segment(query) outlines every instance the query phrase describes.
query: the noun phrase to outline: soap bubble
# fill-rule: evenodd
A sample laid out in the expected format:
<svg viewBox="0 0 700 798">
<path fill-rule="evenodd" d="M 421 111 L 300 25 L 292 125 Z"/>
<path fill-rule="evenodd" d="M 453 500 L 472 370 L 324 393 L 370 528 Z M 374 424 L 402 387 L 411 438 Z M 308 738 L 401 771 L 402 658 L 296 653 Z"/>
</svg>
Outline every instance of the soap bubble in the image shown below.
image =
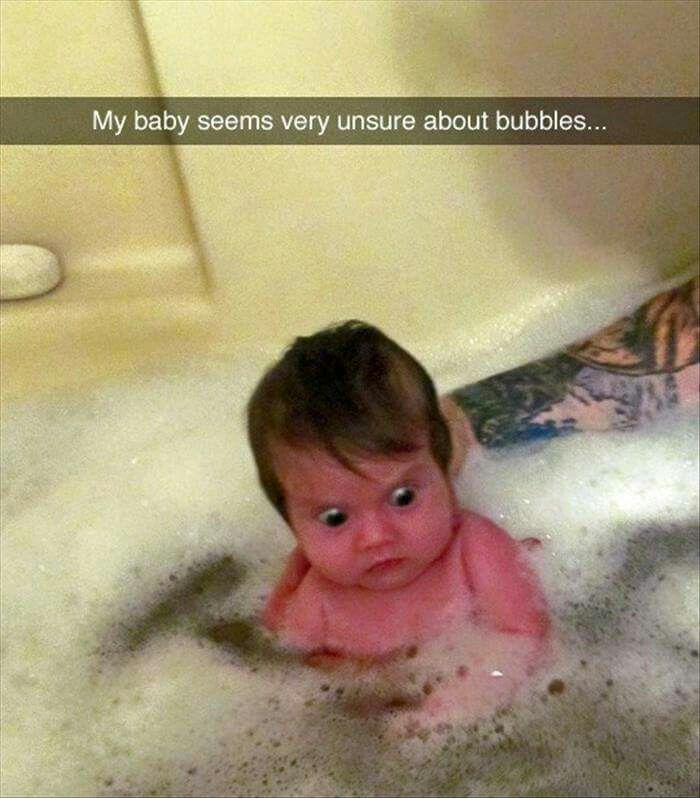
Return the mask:
<svg viewBox="0 0 700 798">
<path fill-rule="evenodd" d="M 449 679 L 468 685 L 482 667 L 493 683 L 507 683 L 510 673 L 498 663 L 465 657 L 464 640 L 411 650 L 397 670 L 350 675 L 309 668 L 260 628 L 257 615 L 293 541 L 259 490 L 244 435 L 242 410 L 257 373 L 231 374 L 204 363 L 178 374 L 102 388 L 80 397 L 34 400 L 15 405 L 2 415 L 3 793 L 10 795 L 218 795 L 222 796 L 612 794 L 689 795 L 697 788 L 697 593 L 698 434 L 696 414 L 677 412 L 640 431 L 580 435 L 482 456 L 463 472 L 457 487 L 462 502 L 497 521 L 518 538 L 538 537 L 544 544 L 531 554 L 550 601 L 556 637 L 551 657 L 512 701 L 474 722 L 452 717 L 437 726 L 406 729 L 424 700 L 433 700 Z"/>
</svg>

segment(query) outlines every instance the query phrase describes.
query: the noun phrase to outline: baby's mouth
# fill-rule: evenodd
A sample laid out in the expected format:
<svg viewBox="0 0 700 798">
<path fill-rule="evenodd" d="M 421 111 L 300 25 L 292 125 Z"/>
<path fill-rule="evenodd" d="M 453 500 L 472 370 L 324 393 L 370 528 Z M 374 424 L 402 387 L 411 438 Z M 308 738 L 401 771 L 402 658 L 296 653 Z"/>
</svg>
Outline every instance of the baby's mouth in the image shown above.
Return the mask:
<svg viewBox="0 0 700 798">
<path fill-rule="evenodd" d="M 369 571 L 373 573 L 377 573 L 382 572 L 393 569 L 400 564 L 404 562 L 405 558 L 394 558 L 390 559 L 386 559 L 379 562 L 370 567 Z"/>
</svg>

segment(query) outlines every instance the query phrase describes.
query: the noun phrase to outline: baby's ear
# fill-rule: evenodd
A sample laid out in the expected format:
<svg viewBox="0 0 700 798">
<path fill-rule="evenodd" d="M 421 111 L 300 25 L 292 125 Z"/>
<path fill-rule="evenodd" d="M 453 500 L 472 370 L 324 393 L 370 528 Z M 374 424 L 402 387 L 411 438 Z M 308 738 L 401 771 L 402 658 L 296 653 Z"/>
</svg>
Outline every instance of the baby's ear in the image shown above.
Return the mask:
<svg viewBox="0 0 700 798">
<path fill-rule="evenodd" d="M 479 445 L 468 417 L 450 396 L 442 396 L 439 401 L 441 412 L 447 423 L 452 443 L 452 454 L 448 469 L 449 476 L 454 479 L 459 473 L 470 452 L 476 449 Z"/>
</svg>

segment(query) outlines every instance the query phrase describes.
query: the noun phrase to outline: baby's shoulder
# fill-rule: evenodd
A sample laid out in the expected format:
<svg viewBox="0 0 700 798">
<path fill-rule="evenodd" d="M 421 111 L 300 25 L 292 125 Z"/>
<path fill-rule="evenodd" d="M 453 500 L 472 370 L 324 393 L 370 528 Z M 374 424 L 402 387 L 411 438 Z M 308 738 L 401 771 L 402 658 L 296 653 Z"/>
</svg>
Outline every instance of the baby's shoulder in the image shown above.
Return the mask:
<svg viewBox="0 0 700 798">
<path fill-rule="evenodd" d="M 505 546 L 508 550 L 516 543 L 508 532 L 488 518 L 470 510 L 463 510 L 459 528 L 459 542 L 461 550 L 464 556 L 487 555 L 491 552 L 495 553 L 501 551 Z"/>
<path fill-rule="evenodd" d="M 458 531 L 458 535 L 462 540 L 466 540 L 470 538 L 486 538 L 491 537 L 500 533 L 507 534 L 504 530 L 488 518 L 473 511 L 468 509 L 462 509 L 459 516 Z"/>
</svg>

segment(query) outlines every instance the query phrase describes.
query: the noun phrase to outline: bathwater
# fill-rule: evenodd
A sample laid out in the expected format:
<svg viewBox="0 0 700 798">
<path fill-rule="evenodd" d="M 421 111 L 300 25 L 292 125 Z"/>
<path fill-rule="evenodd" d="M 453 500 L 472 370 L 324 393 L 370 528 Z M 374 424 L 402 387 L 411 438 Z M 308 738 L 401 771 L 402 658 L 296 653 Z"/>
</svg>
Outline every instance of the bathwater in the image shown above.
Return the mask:
<svg viewBox="0 0 700 798">
<path fill-rule="evenodd" d="M 456 719 L 406 735 L 404 720 L 417 712 L 427 678 L 439 689 L 441 663 L 418 650 L 382 676 L 340 674 L 306 667 L 261 630 L 256 617 L 291 545 L 291 537 L 258 488 L 244 434 L 244 404 L 258 374 L 199 364 L 141 382 L 103 387 L 77 397 L 28 401 L 6 408 L 2 423 L 2 793 L 7 796 L 386 796 L 619 796 L 692 796 L 698 790 L 698 427 L 696 411 L 674 413 L 641 431 L 580 435 L 487 455 L 470 463 L 457 484 L 461 500 L 521 537 L 538 536 L 544 544 L 533 556 L 552 608 L 555 639 L 547 661 L 516 694 L 511 705 L 480 718 Z"/>
</svg>

